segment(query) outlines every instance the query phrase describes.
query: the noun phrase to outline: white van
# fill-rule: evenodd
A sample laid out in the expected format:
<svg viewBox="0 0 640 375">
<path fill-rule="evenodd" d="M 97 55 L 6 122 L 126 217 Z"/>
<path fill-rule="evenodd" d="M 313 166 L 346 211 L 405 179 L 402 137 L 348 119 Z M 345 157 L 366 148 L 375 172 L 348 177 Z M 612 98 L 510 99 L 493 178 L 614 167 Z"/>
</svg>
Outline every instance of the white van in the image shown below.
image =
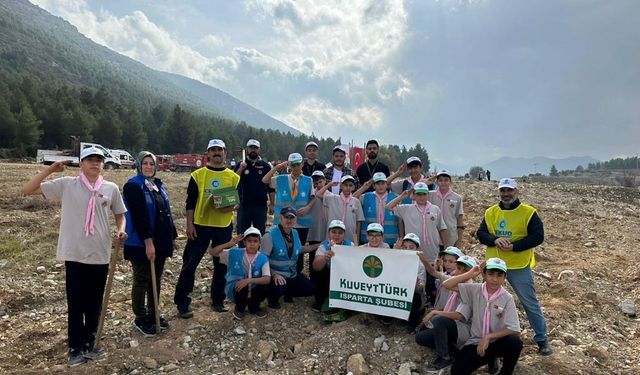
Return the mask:
<svg viewBox="0 0 640 375">
<path fill-rule="evenodd" d="M 116 149 L 111 149 L 110 151 L 113 156 L 117 159 L 119 159 L 121 164 L 121 168 L 130 168 L 135 169 L 135 160 L 130 153 L 124 150 Z"/>
</svg>

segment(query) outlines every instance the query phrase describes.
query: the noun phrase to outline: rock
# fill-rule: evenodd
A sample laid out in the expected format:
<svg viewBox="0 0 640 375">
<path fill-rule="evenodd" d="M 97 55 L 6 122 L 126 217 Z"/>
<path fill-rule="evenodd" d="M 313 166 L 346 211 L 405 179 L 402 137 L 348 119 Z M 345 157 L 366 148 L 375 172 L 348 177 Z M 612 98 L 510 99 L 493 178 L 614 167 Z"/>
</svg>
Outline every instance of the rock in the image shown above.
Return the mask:
<svg viewBox="0 0 640 375">
<path fill-rule="evenodd" d="M 303 344 L 301 343 L 296 343 L 293 348 L 293 353 L 295 354 L 299 354 L 301 351 L 303 347 Z"/>
<path fill-rule="evenodd" d="M 45 279 L 43 282 L 43 284 L 54 286 L 57 286 L 58 285 L 57 282 L 51 279 Z"/>
<path fill-rule="evenodd" d="M 314 369 L 317 364 L 317 359 L 315 358 L 307 358 L 302 361 L 302 364 L 305 372 L 310 372 Z"/>
<path fill-rule="evenodd" d="M 146 368 L 149 369 L 156 369 L 158 366 L 157 362 L 155 359 L 148 357 L 144 357 L 143 359 L 143 363 Z"/>
<path fill-rule="evenodd" d="M 166 275 L 171 276 L 173 275 L 173 272 L 171 270 L 167 269 L 165 269 L 164 272 Z"/>
<path fill-rule="evenodd" d="M 246 330 L 241 326 L 237 326 L 233 331 L 236 335 L 244 335 L 246 334 Z"/>
<path fill-rule="evenodd" d="M 563 340 L 555 339 L 551 341 L 550 344 L 555 347 L 562 347 L 566 346 L 566 344 Z"/>
<path fill-rule="evenodd" d="M 260 340 L 258 344 L 258 353 L 259 351 L 261 357 L 265 362 L 269 362 L 273 360 L 275 345 L 272 343 L 264 340 Z"/>
<path fill-rule="evenodd" d="M 389 350 L 389 347 L 387 343 L 385 342 L 383 342 L 381 349 L 381 351 L 386 352 Z"/>
<path fill-rule="evenodd" d="M 565 344 L 570 345 L 580 345 L 581 343 L 579 339 L 574 335 L 572 334 L 566 333 L 562 336 L 562 340 L 563 340 Z"/>
<path fill-rule="evenodd" d="M 6 313 L 5 309 L 0 307 L 0 317 L 2 317 L 6 315 Z"/>
<path fill-rule="evenodd" d="M 60 365 L 54 365 L 52 369 L 57 372 L 61 371 L 65 371 L 69 368 L 65 365 L 58 364 Z"/>
<path fill-rule="evenodd" d="M 591 241 L 587 242 L 582 246 L 589 248 L 592 248 L 596 246 L 595 242 Z"/>
<path fill-rule="evenodd" d="M 131 340 L 129 343 L 130 347 L 133 348 L 137 348 L 139 346 L 139 342 L 136 340 Z"/>
<path fill-rule="evenodd" d="M 175 370 L 179 369 L 179 366 L 175 364 L 171 363 L 173 364 L 169 364 L 165 366 L 164 367 L 164 371 L 167 372 L 175 371 Z"/>
<path fill-rule="evenodd" d="M 416 369 L 416 367 L 415 363 L 411 362 L 406 362 L 401 364 L 396 375 L 410 375 L 412 374 L 412 370 Z"/>
<path fill-rule="evenodd" d="M 46 272 L 46 268 L 43 266 L 38 266 L 36 269 L 36 270 L 38 273 L 42 273 Z"/>
<path fill-rule="evenodd" d="M 603 363 L 607 361 L 609 357 L 609 354 L 607 353 L 605 349 L 595 346 L 591 346 L 586 349 L 588 355 L 596 359 L 600 362 Z"/>
<path fill-rule="evenodd" d="M 626 299 L 621 302 L 619 306 L 624 314 L 632 318 L 635 318 L 637 313 L 637 312 L 634 299 Z"/>
<path fill-rule="evenodd" d="M 358 353 L 350 356 L 347 362 L 346 368 L 348 372 L 350 372 L 354 375 L 360 375 L 369 373 L 369 369 L 362 354 Z"/>
<path fill-rule="evenodd" d="M 560 272 L 557 279 L 560 280 L 565 277 L 569 278 L 571 279 L 575 277 L 575 271 L 571 270 L 564 270 Z"/>
<path fill-rule="evenodd" d="M 383 335 L 374 339 L 374 347 L 376 351 L 380 351 L 384 342 L 385 342 L 386 339 L 387 338 Z"/>
</svg>

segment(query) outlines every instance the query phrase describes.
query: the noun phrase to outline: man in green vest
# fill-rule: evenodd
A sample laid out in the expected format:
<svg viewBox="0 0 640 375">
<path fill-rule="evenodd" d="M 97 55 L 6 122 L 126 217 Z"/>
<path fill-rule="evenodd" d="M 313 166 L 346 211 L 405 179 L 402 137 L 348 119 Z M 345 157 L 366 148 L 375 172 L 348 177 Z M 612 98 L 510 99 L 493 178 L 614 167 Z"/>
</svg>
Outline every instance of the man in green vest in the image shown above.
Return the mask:
<svg viewBox="0 0 640 375">
<path fill-rule="evenodd" d="M 500 203 L 488 208 L 477 232 L 477 236 L 481 243 L 487 246 L 485 258 L 499 258 L 505 261 L 507 265 L 507 279 L 524 307 L 529 321 L 535 333 L 534 339 L 538 345 L 538 353 L 542 355 L 550 355 L 552 351 L 547 338 L 547 326 L 535 291 L 534 282 L 531 270 L 535 265 L 534 248 L 542 243 L 544 239 L 544 232 L 543 223 L 532 206 L 520 202 L 518 198 L 519 192 L 517 182 L 510 178 L 502 178 L 499 183 Z"/>
</svg>

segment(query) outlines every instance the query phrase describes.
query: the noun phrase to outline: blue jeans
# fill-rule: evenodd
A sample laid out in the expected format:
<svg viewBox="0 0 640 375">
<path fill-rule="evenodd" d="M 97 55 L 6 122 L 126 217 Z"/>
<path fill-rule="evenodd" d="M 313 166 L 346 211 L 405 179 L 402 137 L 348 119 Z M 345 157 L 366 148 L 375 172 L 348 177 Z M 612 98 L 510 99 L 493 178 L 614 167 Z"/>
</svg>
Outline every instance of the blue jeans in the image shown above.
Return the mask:
<svg viewBox="0 0 640 375">
<path fill-rule="evenodd" d="M 547 326 L 539 303 L 536 295 L 533 277 L 530 267 L 519 269 L 509 269 L 507 273 L 507 279 L 515 292 L 519 300 L 523 306 L 530 324 L 535 333 L 534 340 L 540 342 L 547 339 Z"/>
</svg>

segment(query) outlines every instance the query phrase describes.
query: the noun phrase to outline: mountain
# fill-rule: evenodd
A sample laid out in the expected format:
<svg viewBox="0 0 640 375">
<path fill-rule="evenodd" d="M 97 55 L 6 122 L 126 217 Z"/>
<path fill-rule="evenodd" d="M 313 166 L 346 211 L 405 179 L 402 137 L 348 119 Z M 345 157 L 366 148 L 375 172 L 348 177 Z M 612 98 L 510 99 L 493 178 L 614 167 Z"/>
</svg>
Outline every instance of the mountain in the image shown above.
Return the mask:
<svg viewBox="0 0 640 375">
<path fill-rule="evenodd" d="M 129 98 L 147 106 L 152 106 L 160 102 L 176 104 L 195 112 L 243 121 L 252 127 L 278 130 L 296 135 L 301 133 L 255 108 L 218 89 L 187 78 L 154 70 L 134 60 L 95 43 L 78 32 L 74 26 L 61 18 L 54 16 L 25 0 L 1 0 L 0 5 L 0 69 L 10 73 L 30 75 L 44 81 L 83 86 L 95 89 L 103 88 L 112 96 Z"/>
<path fill-rule="evenodd" d="M 530 174 L 539 173 L 544 175 L 548 175 L 552 165 L 555 165 L 558 171 L 565 170 L 574 170 L 577 166 L 581 165 L 586 168 L 589 163 L 595 163 L 599 161 L 589 156 L 560 158 L 559 159 L 537 156 L 538 157 L 524 158 L 503 157 L 487 164 L 483 165 L 484 168 L 490 170 L 492 179 L 497 179 L 505 177 L 516 177 Z"/>
</svg>

